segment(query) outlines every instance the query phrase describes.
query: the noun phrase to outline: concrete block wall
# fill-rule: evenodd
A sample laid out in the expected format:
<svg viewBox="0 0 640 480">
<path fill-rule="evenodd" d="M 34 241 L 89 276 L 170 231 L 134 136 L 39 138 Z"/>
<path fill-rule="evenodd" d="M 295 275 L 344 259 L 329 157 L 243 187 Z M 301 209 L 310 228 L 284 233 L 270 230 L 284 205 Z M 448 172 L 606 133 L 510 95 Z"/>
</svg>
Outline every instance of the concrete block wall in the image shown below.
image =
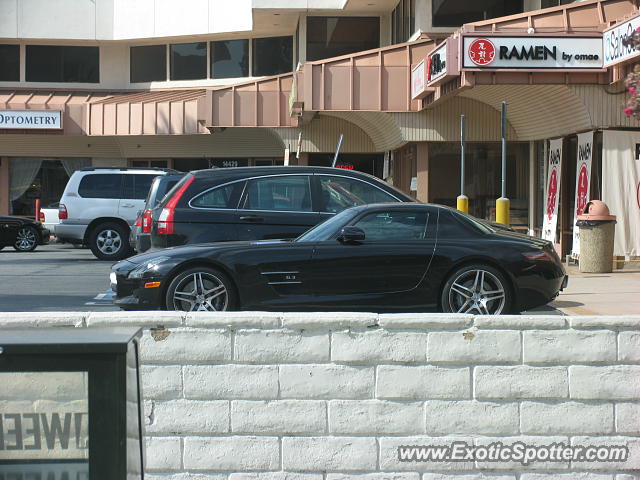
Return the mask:
<svg viewBox="0 0 640 480">
<path fill-rule="evenodd" d="M 107 313 L 0 313 L 0 330 L 11 327 L 137 325 L 145 327 L 141 348 L 147 446 L 147 479 L 161 480 L 640 480 L 640 317 L 474 316 L 427 314 L 279 313 L 248 312 L 236 313 L 111 312 Z M 448 445 L 454 441 L 465 441 L 470 446 L 522 442 L 532 445 L 626 445 L 631 457 L 624 463 L 536 462 L 525 467 L 516 462 L 460 461 L 400 461 L 398 447 Z"/>
</svg>

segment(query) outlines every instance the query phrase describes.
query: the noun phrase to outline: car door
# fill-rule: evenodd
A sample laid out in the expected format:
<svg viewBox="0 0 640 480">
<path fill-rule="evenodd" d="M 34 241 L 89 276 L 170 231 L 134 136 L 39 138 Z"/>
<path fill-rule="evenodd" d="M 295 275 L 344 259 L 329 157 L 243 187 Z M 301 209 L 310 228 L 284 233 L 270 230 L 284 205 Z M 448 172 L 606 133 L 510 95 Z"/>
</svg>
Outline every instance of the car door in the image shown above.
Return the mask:
<svg viewBox="0 0 640 480">
<path fill-rule="evenodd" d="M 437 213 L 424 207 L 416 210 L 382 209 L 366 212 L 353 220 L 350 224 L 362 229 L 366 235 L 364 241 L 355 243 L 343 243 L 337 240 L 316 243 L 313 257 L 314 293 L 319 296 L 335 297 L 343 295 L 374 295 L 407 291 L 413 289 L 420 283 L 427 271 L 435 250 L 435 233 L 437 222 Z"/>
<path fill-rule="evenodd" d="M 302 174 L 287 174 L 258 177 L 248 180 L 238 208 L 238 234 L 240 240 L 295 238 L 320 221 L 320 214 L 312 210 L 311 176 Z"/>
<path fill-rule="evenodd" d="M 9 217 L 0 217 L 0 245 L 13 245 L 15 241 L 18 230 L 22 223 L 19 218 Z"/>
<path fill-rule="evenodd" d="M 158 175 L 154 174 L 123 174 L 123 182 L 122 197 L 119 201 L 118 210 L 118 215 L 125 220 L 131 225 L 135 222 L 139 211 L 143 210 L 145 205 L 145 201 L 153 180 Z"/>
</svg>

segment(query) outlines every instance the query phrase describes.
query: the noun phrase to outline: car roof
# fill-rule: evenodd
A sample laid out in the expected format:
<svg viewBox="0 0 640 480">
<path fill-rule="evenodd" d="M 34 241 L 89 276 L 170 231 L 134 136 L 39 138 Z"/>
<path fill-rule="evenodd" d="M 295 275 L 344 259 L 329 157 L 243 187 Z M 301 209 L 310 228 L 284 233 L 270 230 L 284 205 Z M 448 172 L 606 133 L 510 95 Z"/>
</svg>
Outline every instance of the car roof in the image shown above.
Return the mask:
<svg viewBox="0 0 640 480">
<path fill-rule="evenodd" d="M 288 174 L 307 174 L 311 173 L 340 175 L 358 177 L 365 177 L 372 178 L 379 182 L 383 180 L 363 172 L 332 167 L 312 166 L 255 166 L 253 167 L 240 167 L 216 168 L 192 171 L 191 174 L 198 178 L 231 177 L 251 177 L 265 175 Z"/>
</svg>

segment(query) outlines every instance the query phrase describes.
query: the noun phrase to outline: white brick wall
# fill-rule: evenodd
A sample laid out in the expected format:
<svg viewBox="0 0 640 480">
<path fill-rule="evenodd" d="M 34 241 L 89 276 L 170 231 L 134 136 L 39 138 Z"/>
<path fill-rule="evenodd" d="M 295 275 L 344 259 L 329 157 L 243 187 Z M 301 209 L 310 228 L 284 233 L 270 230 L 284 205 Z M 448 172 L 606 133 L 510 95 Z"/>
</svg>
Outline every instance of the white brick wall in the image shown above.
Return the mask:
<svg viewBox="0 0 640 480">
<path fill-rule="evenodd" d="M 289 313 L 246 312 L 185 314 L 169 312 L 113 313 L 38 313 L 0 313 L 0 329 L 14 327 L 137 325 L 145 328 L 141 348 L 148 476 L 149 480 L 640 480 L 640 317 L 584 317 L 580 318 L 530 316 L 474 317 L 470 315 L 415 314 Z M 536 445 L 559 443 L 578 445 L 628 445 L 632 457 L 627 463 L 535 463 L 525 468 L 515 462 L 433 461 L 407 462 L 398 459 L 398 446 L 449 446 L 452 441 L 464 441 L 470 446 L 520 442 Z M 0 412 L 7 409 L 0 398 Z"/>
</svg>

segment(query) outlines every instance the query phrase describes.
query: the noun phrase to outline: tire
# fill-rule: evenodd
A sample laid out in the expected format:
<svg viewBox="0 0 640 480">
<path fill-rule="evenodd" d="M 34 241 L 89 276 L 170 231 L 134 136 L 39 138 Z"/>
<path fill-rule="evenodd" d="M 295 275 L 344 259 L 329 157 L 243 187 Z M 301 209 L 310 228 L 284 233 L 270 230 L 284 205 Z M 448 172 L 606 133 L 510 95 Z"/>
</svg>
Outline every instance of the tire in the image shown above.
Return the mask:
<svg viewBox="0 0 640 480">
<path fill-rule="evenodd" d="M 512 298 L 511 289 L 503 274 L 494 268 L 483 264 L 472 264 L 458 269 L 449 276 L 443 288 L 441 295 L 441 304 L 444 312 L 461 313 L 468 313 L 485 315 L 509 314 L 512 306 Z"/>
<path fill-rule="evenodd" d="M 38 231 L 34 228 L 30 226 L 26 226 L 19 229 L 16 235 L 16 239 L 13 246 L 16 251 L 23 252 L 30 252 L 35 250 L 40 240 Z"/>
<path fill-rule="evenodd" d="M 125 258 L 130 255 L 130 248 L 128 244 L 128 229 L 120 224 L 112 222 L 106 222 L 99 225 L 93 229 L 89 238 L 89 246 L 93 254 L 100 260 L 119 260 Z"/>
<path fill-rule="evenodd" d="M 226 311 L 235 309 L 238 303 L 236 290 L 234 285 L 227 275 L 220 271 L 209 267 L 196 267 L 179 273 L 170 283 L 166 293 L 165 302 L 167 310 L 192 311 Z"/>
</svg>

